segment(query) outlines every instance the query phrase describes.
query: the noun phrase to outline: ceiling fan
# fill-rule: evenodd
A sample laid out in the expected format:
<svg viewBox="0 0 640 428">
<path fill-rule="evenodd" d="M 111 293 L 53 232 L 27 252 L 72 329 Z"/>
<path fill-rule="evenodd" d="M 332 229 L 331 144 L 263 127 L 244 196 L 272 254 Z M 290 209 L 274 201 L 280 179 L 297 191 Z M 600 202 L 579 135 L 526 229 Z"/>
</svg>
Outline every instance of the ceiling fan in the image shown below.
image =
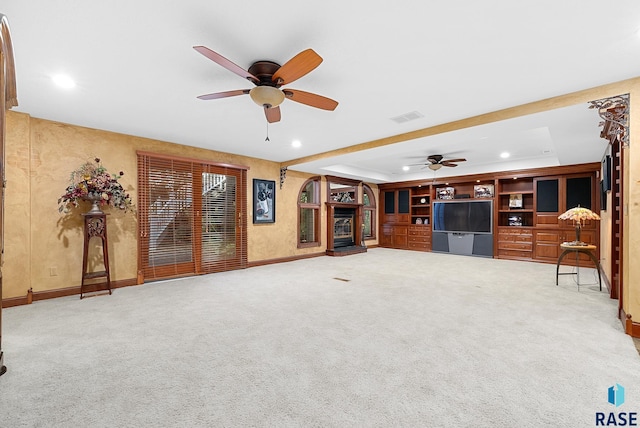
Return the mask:
<svg viewBox="0 0 640 428">
<path fill-rule="evenodd" d="M 466 159 L 462 158 L 451 159 L 445 160 L 443 155 L 435 154 L 437 155 L 431 155 L 427 157 L 427 163 L 421 164 L 416 165 L 424 165 L 434 171 L 439 170 L 442 166 L 449 167 L 456 167 L 457 163 L 466 161 Z"/>
<path fill-rule="evenodd" d="M 248 94 L 254 102 L 264 108 L 266 118 L 269 123 L 278 122 L 282 118 L 279 106 L 286 98 L 299 103 L 326 110 L 333 111 L 339 103 L 326 97 L 304 91 L 286 88 L 280 89 L 284 85 L 289 84 L 307 74 L 318 66 L 322 62 L 322 58 L 312 49 L 307 49 L 297 54 L 282 66 L 274 62 L 263 60 L 255 62 L 246 70 L 230 61 L 221 55 L 203 46 L 194 46 L 195 50 L 223 67 L 253 83 L 255 87 L 251 89 L 240 89 L 203 95 L 196 97 L 203 100 L 216 99 Z"/>
</svg>

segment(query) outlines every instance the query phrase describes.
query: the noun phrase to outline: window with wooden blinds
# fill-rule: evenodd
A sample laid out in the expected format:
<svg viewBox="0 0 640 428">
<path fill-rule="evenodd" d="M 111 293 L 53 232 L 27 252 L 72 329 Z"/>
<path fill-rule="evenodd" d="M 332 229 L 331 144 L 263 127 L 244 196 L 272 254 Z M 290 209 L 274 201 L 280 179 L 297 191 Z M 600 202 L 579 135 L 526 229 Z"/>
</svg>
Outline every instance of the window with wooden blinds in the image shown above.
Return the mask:
<svg viewBox="0 0 640 428">
<path fill-rule="evenodd" d="M 246 168 L 220 164 L 212 164 L 194 160 L 138 152 L 139 197 L 138 206 L 140 237 L 139 242 L 139 267 L 145 279 L 153 279 L 230 270 L 246 267 L 247 258 L 246 219 Z"/>
</svg>

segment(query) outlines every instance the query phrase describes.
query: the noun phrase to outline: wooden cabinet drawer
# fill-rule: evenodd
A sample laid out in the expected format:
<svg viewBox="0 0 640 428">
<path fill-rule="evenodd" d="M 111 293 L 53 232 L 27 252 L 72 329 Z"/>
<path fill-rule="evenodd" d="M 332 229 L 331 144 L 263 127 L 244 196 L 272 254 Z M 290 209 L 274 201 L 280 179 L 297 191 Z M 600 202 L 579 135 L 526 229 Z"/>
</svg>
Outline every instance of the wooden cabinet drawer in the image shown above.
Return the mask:
<svg viewBox="0 0 640 428">
<path fill-rule="evenodd" d="M 518 235 L 513 238 L 515 238 L 515 242 L 525 242 L 532 243 L 533 239 L 532 234 L 528 234 L 526 235 Z"/>
<path fill-rule="evenodd" d="M 409 238 L 409 242 L 419 242 L 426 243 L 430 242 L 430 238 L 426 236 L 420 236 L 410 235 Z"/>
<path fill-rule="evenodd" d="M 515 250 L 532 251 L 532 245 L 531 243 L 521 242 L 499 242 L 498 245 L 498 249 L 501 250 Z"/>
<path fill-rule="evenodd" d="M 559 233 L 558 231 L 538 231 L 540 232 L 536 232 L 536 242 L 539 243 L 547 243 L 560 244 L 560 240 Z"/>
<path fill-rule="evenodd" d="M 527 229 L 525 229 L 517 227 L 513 227 L 509 226 L 511 227 L 500 227 L 498 233 L 501 235 L 517 235 L 521 234 L 530 233 Z"/>
<path fill-rule="evenodd" d="M 421 226 L 411 225 L 413 226 L 409 226 L 409 234 L 412 235 L 425 236 L 429 236 L 431 235 L 431 231 L 429 227 L 427 226 Z"/>
<path fill-rule="evenodd" d="M 525 259 L 531 259 L 532 257 L 532 252 L 530 251 L 521 251 L 515 250 L 499 249 L 498 253 L 498 257 L 510 258 Z"/>
<path fill-rule="evenodd" d="M 415 250 L 430 251 L 431 247 L 430 243 L 424 242 L 414 242 L 410 241 L 408 245 L 409 249 Z"/>
</svg>

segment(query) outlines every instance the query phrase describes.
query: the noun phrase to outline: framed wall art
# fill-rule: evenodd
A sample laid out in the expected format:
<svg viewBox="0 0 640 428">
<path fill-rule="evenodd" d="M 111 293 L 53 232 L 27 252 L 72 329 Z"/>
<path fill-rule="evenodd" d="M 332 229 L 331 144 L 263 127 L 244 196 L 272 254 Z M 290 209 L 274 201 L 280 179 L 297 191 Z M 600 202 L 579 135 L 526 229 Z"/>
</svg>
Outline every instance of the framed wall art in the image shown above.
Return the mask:
<svg viewBox="0 0 640 428">
<path fill-rule="evenodd" d="M 438 188 L 436 189 L 436 193 L 437 199 L 444 199 L 442 200 L 454 199 L 455 193 L 455 189 L 452 187 L 444 187 L 442 188 Z"/>
<path fill-rule="evenodd" d="M 523 195 L 521 194 L 513 194 L 509 195 L 509 208 L 512 209 L 522 209 L 523 207 Z"/>
<path fill-rule="evenodd" d="M 483 185 L 475 185 L 474 188 L 474 197 L 477 198 L 493 198 L 494 196 L 494 185 L 492 184 L 485 184 Z"/>
<path fill-rule="evenodd" d="M 253 224 L 266 223 L 275 223 L 275 210 L 276 206 L 275 199 L 275 181 L 258 179 L 253 179 Z"/>
</svg>

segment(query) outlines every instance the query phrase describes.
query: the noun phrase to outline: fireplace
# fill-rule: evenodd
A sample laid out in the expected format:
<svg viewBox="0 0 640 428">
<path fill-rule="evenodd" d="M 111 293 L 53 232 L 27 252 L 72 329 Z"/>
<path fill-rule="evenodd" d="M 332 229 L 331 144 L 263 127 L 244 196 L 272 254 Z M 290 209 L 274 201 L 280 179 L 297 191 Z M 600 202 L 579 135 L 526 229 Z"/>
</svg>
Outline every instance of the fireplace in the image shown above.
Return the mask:
<svg viewBox="0 0 640 428">
<path fill-rule="evenodd" d="M 355 208 L 335 208 L 333 219 L 333 232 L 334 248 L 353 246 L 355 243 Z"/>
<path fill-rule="evenodd" d="M 357 203 L 339 202 L 327 202 L 327 247 L 326 254 L 333 256 L 342 256 L 357 253 L 366 252 L 366 248 L 363 244 L 362 239 L 362 205 Z"/>
</svg>

